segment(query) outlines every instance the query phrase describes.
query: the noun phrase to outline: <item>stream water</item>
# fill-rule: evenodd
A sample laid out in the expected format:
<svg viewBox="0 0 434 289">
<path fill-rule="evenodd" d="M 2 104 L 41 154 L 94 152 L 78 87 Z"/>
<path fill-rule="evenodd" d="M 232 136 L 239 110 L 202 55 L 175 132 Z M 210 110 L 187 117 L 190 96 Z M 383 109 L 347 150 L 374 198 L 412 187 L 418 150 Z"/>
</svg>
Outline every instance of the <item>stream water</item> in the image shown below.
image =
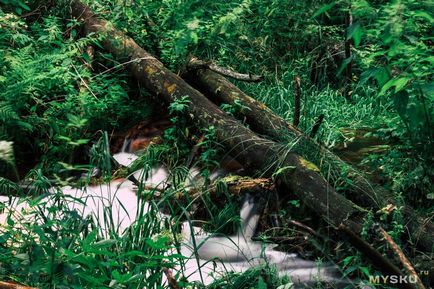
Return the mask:
<svg viewBox="0 0 434 289">
<path fill-rule="evenodd" d="M 319 282 L 327 283 L 334 288 L 351 288 L 358 287 L 347 278 L 344 278 L 336 265 L 328 263 L 319 265 L 316 261 L 305 260 L 293 253 L 288 253 L 276 250 L 276 245 L 253 241 L 252 237 L 257 229 L 260 216 L 259 205 L 253 196 L 247 194 L 243 200 L 240 212 L 240 227 L 236 234 L 229 236 L 213 234 L 203 231 L 201 227 L 194 226 L 191 222 L 183 222 L 182 228 L 183 243 L 179 251 L 185 258 L 185 263 L 176 267 L 174 271 L 182 271 L 190 282 L 196 281 L 207 285 L 213 282 L 217 277 L 222 277 L 228 272 L 235 272 L 242 273 L 254 267 L 266 264 L 275 268 L 280 276 L 289 276 L 294 288 L 310 288 Z M 151 185 L 161 189 L 167 187 L 169 174 L 167 169 L 163 167 L 153 167 L 150 174 L 145 179 L 143 171 L 138 171 L 133 174 L 135 178 L 147 186 Z M 121 165 L 128 166 L 137 158 L 134 154 L 124 151 L 114 155 L 114 159 Z M 186 184 L 193 185 L 199 179 L 199 169 L 194 167 L 189 172 Z M 211 181 L 228 173 L 227 171 L 220 169 L 211 173 Z"/>
<path fill-rule="evenodd" d="M 240 214 L 241 225 L 237 233 L 230 236 L 217 235 L 204 231 L 199 227 L 193 226 L 191 222 L 184 222 L 182 226 L 182 244 L 179 251 L 185 258 L 185 263 L 174 268 L 174 271 L 183 271 L 185 277 L 190 281 L 197 281 L 207 285 L 213 282 L 215 278 L 220 277 L 231 271 L 240 273 L 256 266 L 267 264 L 276 268 L 280 276 L 289 276 L 294 284 L 294 288 L 311 287 L 319 281 L 333 283 L 335 288 L 349 286 L 348 288 L 356 287 L 347 279 L 342 277 L 336 265 L 326 263 L 320 265 L 316 262 L 302 259 L 296 254 L 277 251 L 274 245 L 251 240 L 256 230 L 260 215 L 257 202 L 253 196 L 246 195 L 242 203 Z M 105 215 L 109 214 L 120 234 L 135 222 L 139 204 L 145 212 L 149 210 L 150 203 L 138 201 L 135 184 L 129 180 L 123 179 L 96 186 L 90 186 L 80 189 L 68 187 L 61 188 L 62 193 L 75 201 L 67 202 L 68 209 L 78 211 L 81 216 L 86 217 L 91 216 L 103 233 L 109 229 L 103 220 Z M 144 186 L 163 189 L 168 185 L 169 173 L 164 166 L 154 166 L 146 175 L 142 169 L 133 173 L 136 180 L 140 180 Z M 138 156 L 126 150 L 112 156 L 122 166 L 129 167 Z M 28 203 L 12 200 L 16 205 L 12 207 L 18 212 L 28 207 Z M 193 168 L 189 174 L 189 184 L 193 183 L 198 176 L 199 169 Z M 4 224 L 6 220 L 6 212 L 0 215 L 0 224 Z M 11 200 L 6 197 L 0 197 L 0 201 L 7 203 Z M 214 177 L 220 176 L 226 172 L 221 171 L 215 172 Z M 162 212 L 159 216 L 161 223 L 166 217 Z"/>
</svg>

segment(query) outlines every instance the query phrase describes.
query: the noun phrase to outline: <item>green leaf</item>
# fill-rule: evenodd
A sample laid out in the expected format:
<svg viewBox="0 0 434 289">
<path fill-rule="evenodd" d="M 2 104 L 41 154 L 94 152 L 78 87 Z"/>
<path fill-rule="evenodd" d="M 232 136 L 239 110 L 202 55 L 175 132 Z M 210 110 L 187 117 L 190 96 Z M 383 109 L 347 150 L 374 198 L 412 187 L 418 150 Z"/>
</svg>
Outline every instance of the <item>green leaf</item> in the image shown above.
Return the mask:
<svg viewBox="0 0 434 289">
<path fill-rule="evenodd" d="M 425 18 L 429 23 L 433 24 L 434 20 L 434 19 L 430 14 L 425 11 L 418 10 L 414 12 L 413 16 L 418 17 Z"/>
<path fill-rule="evenodd" d="M 131 250 L 133 251 L 129 251 L 123 254 L 122 256 L 129 257 L 145 257 L 148 255 L 146 254 L 142 251 L 136 250 Z"/>
<path fill-rule="evenodd" d="M 9 216 L 8 216 L 7 220 L 7 224 L 12 227 L 13 227 L 15 223 L 13 219 Z"/>
<path fill-rule="evenodd" d="M 72 141 L 70 137 L 69 139 L 69 137 L 60 135 L 59 137 L 58 135 L 58 139 L 61 140 L 68 142 L 71 142 Z"/>
<path fill-rule="evenodd" d="M 410 78 L 405 77 L 403 78 L 399 78 L 395 83 L 395 93 L 397 93 L 402 90 L 403 90 L 403 89 L 406 85 L 409 82 Z"/>
<path fill-rule="evenodd" d="M 17 4 L 22 8 L 25 10 L 30 11 L 31 9 L 30 7 L 23 2 L 18 0 L 19 1 L 15 1 L 16 3 Z"/>
<path fill-rule="evenodd" d="M 343 261 L 343 265 L 344 267 L 350 264 L 351 262 L 354 258 L 354 256 L 350 256 L 346 257 Z"/>
<path fill-rule="evenodd" d="M 360 24 L 356 23 L 348 27 L 347 34 L 347 39 L 351 39 L 351 37 L 354 41 L 354 46 L 357 47 L 358 47 L 361 41 L 364 31 Z"/>
<path fill-rule="evenodd" d="M 90 63 L 91 61 L 90 56 L 86 53 L 82 53 L 81 56 L 86 63 Z"/>
<path fill-rule="evenodd" d="M 424 111 L 423 105 L 419 102 L 415 102 L 413 97 L 413 101 L 409 101 L 408 103 L 407 110 L 407 114 L 406 114 L 408 118 L 410 126 L 415 134 L 417 130 L 421 130 L 424 126 L 426 122 L 426 117 Z"/>
<path fill-rule="evenodd" d="M 259 277 L 257 287 L 255 288 L 260 289 L 267 289 L 267 286 L 265 282 L 262 277 Z"/>
<path fill-rule="evenodd" d="M 359 269 L 366 277 L 372 276 L 371 275 L 368 268 L 363 266 L 360 266 Z"/>
<path fill-rule="evenodd" d="M 311 17 L 314 18 L 315 18 L 320 15 L 326 12 L 332 8 L 337 4 L 336 2 L 332 2 L 332 3 L 327 4 L 323 6 L 315 12 L 313 16 Z"/>
<path fill-rule="evenodd" d="M 125 281 L 125 282 L 130 283 L 134 281 L 138 280 L 146 276 L 143 275 L 145 274 L 135 274 Z"/>
<path fill-rule="evenodd" d="M 287 202 L 289 203 L 287 204 L 290 204 L 296 207 L 297 208 L 301 207 L 300 206 L 300 200 L 292 200 Z"/>
<path fill-rule="evenodd" d="M 359 84 L 362 85 L 366 84 L 367 82 L 367 81 L 376 76 L 377 70 L 376 68 L 370 68 L 362 73 L 361 75 Z"/>
<path fill-rule="evenodd" d="M 83 241 L 83 246 L 84 250 L 86 250 L 91 247 L 91 243 L 92 243 L 96 240 L 97 236 L 97 230 L 94 230 L 90 232 Z"/>
<path fill-rule="evenodd" d="M 100 248 L 104 248 L 112 246 L 112 245 L 117 243 L 117 241 L 113 239 L 106 239 L 99 241 L 93 244 L 94 248 L 98 249 Z"/>
<path fill-rule="evenodd" d="M 388 82 L 390 78 L 390 74 L 389 71 L 386 67 L 382 67 L 377 69 L 375 74 L 375 78 L 379 86 L 382 87 Z"/>
<path fill-rule="evenodd" d="M 197 33 L 192 31 L 190 34 L 190 38 L 193 44 L 197 44 L 199 40 L 199 38 L 197 34 Z"/>
<path fill-rule="evenodd" d="M 275 179 L 279 177 L 286 172 L 291 172 L 296 170 L 296 167 L 294 166 L 287 166 L 280 168 L 275 172 L 272 174 L 272 178 Z"/>
<path fill-rule="evenodd" d="M 150 246 L 153 250 L 154 249 L 158 250 L 163 249 L 167 247 L 166 245 L 168 241 L 168 237 L 164 236 L 157 236 L 159 237 L 155 240 L 150 239 L 146 240 L 146 244 Z"/>
<path fill-rule="evenodd" d="M 80 139 L 76 141 L 77 145 L 83 145 L 88 143 L 89 141 L 89 139 Z"/>
<path fill-rule="evenodd" d="M 387 83 L 383 85 L 382 89 L 381 87 L 380 95 L 384 94 L 387 90 L 393 87 L 395 87 L 395 93 L 397 93 L 403 89 L 410 79 L 411 78 L 405 77 L 399 77 L 401 78 L 396 78 L 390 79 Z"/>
</svg>

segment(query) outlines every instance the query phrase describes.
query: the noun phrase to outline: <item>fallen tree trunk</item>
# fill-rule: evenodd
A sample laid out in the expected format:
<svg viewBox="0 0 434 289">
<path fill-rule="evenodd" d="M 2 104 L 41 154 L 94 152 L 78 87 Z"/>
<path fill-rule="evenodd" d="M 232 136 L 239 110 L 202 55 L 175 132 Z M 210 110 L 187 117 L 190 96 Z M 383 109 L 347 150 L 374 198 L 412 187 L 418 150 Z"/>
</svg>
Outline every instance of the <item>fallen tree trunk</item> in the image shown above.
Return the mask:
<svg viewBox="0 0 434 289">
<path fill-rule="evenodd" d="M 291 144 L 291 150 L 317 165 L 323 175 L 327 176 L 333 187 L 341 187 L 347 197 L 358 205 L 378 210 L 390 204 L 400 207 L 392 193 L 377 185 L 373 184 L 358 170 L 343 161 L 335 154 L 306 135 L 277 115 L 262 103 L 247 95 L 221 75 L 205 69 L 193 69 L 186 75 L 186 79 L 202 91 L 214 102 L 218 104 L 224 103 L 233 104 L 236 100 L 242 104 L 240 114 L 244 117 L 252 130 L 270 137 L 274 140 Z M 413 208 L 407 205 L 403 209 L 406 224 L 413 241 L 427 252 L 434 252 L 434 224 L 427 218 L 421 218 Z"/>
<path fill-rule="evenodd" d="M 77 0 L 72 2 L 72 13 L 75 18 L 83 21 L 84 33 L 96 33 L 102 36 L 101 44 L 118 59 L 128 61 L 131 72 L 140 84 L 155 95 L 156 101 L 163 102 L 167 105 L 181 99 L 189 99 L 184 111 L 187 116 L 200 127 L 215 126 L 217 140 L 226 147 L 231 154 L 248 169 L 266 175 L 279 171 L 275 175 L 289 192 L 294 194 L 311 209 L 335 228 L 346 228 L 342 232 L 346 234 L 355 246 L 359 247 L 359 243 L 363 241 L 360 236 L 364 218 L 367 212 L 336 192 L 333 188 L 320 174 L 316 166 L 288 150 L 284 145 L 259 137 L 232 117 L 226 114 L 197 90 L 193 88 L 178 76 L 164 67 L 162 63 L 140 47 L 130 38 L 123 33 L 115 29 L 105 21 L 97 18 L 87 6 Z M 401 275 L 400 270 L 379 258 L 372 258 L 373 263 L 383 272 Z M 410 284 L 399 284 L 403 288 L 415 288 Z"/>
</svg>

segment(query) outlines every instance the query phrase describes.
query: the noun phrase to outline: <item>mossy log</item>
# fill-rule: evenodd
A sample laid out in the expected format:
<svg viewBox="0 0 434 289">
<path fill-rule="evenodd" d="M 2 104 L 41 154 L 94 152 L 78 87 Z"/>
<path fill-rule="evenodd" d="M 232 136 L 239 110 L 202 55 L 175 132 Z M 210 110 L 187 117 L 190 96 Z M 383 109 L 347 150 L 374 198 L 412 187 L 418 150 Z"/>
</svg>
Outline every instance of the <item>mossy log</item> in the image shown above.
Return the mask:
<svg viewBox="0 0 434 289">
<path fill-rule="evenodd" d="M 212 198 L 216 196 L 220 191 L 218 186 L 223 185 L 226 191 L 230 194 L 236 196 L 240 196 L 246 194 L 258 195 L 274 191 L 275 187 L 273 180 L 269 178 L 252 178 L 233 175 L 219 179 L 215 185 L 211 186 L 208 190 Z M 201 192 L 194 190 L 190 190 L 189 193 L 192 198 L 199 196 Z"/>
<path fill-rule="evenodd" d="M 270 175 L 274 173 L 288 193 L 294 194 L 309 208 L 320 216 L 336 229 L 343 228 L 340 232 L 345 236 L 359 249 L 367 249 L 359 244 L 365 242 L 360 237 L 363 224 L 363 220 L 367 212 L 336 192 L 332 186 L 322 177 L 317 166 L 289 151 L 288 147 L 279 143 L 260 137 L 244 126 L 234 118 L 226 114 L 197 90 L 193 88 L 180 77 L 167 69 L 161 62 L 136 44 L 134 40 L 116 29 L 106 21 L 98 18 L 87 6 L 76 0 L 72 2 L 71 7 L 72 16 L 83 22 L 83 30 L 84 34 L 95 33 L 102 36 L 101 44 L 114 55 L 116 59 L 128 62 L 131 73 L 141 85 L 154 95 L 156 101 L 167 105 L 187 96 L 189 101 L 184 111 L 187 116 L 199 127 L 215 126 L 217 140 L 226 147 L 228 152 L 253 173 L 258 172 L 264 175 Z M 399 269 L 394 266 L 384 258 L 377 258 L 378 251 L 377 256 L 371 260 L 384 273 L 402 275 Z M 399 284 L 403 288 L 415 288 L 410 284 Z"/>
<path fill-rule="evenodd" d="M 340 188 L 346 197 L 358 205 L 376 210 L 382 209 L 390 204 L 400 207 L 393 193 L 373 183 L 362 173 L 342 160 L 335 154 L 287 122 L 262 103 L 247 95 L 224 77 L 207 69 L 192 69 L 185 75 L 185 79 L 201 91 L 214 102 L 218 104 L 224 103 L 232 104 L 236 101 L 242 105 L 241 111 L 238 112 L 246 121 L 253 131 L 266 136 L 275 141 L 291 144 L 292 151 L 302 156 L 317 166 L 321 172 L 335 188 Z M 404 216 L 410 239 L 426 252 L 430 253 L 434 252 L 434 224 L 427 218 L 423 218 L 410 206 L 406 205 L 403 209 Z"/>
</svg>

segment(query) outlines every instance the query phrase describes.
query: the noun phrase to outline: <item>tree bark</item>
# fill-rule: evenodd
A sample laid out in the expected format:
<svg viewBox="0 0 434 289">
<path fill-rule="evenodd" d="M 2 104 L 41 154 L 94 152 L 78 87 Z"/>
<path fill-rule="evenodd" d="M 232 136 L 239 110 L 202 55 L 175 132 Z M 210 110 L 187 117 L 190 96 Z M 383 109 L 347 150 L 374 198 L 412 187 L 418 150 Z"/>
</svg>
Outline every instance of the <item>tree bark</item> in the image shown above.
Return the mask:
<svg viewBox="0 0 434 289">
<path fill-rule="evenodd" d="M 189 62 L 189 65 L 194 66 L 198 69 L 202 68 L 211 70 L 223 76 L 229 77 L 236 80 L 248 82 L 258 82 L 262 80 L 263 78 L 262 76 L 250 74 L 243 74 L 230 70 L 231 69 L 221 67 L 217 65 L 210 61 L 206 62 L 201 60 L 199 60 L 196 58 L 191 58 Z"/>
<path fill-rule="evenodd" d="M 393 239 L 383 228 L 379 228 L 380 233 L 395 253 L 398 257 L 400 261 L 406 269 L 410 276 L 414 278 L 419 289 L 425 289 L 425 287 L 422 282 L 415 270 L 413 266 L 396 242 Z"/>
<path fill-rule="evenodd" d="M 30 287 L 22 285 L 16 283 L 0 281 L 0 289 L 38 289 L 34 287 Z"/>
<path fill-rule="evenodd" d="M 391 192 L 377 185 L 371 183 L 365 175 L 350 165 L 341 160 L 338 156 L 306 135 L 277 115 L 270 109 L 262 103 L 247 95 L 221 75 L 208 70 L 190 70 L 185 78 L 193 84 L 213 101 L 218 104 L 225 103 L 231 104 L 238 100 L 244 108 L 239 112 L 246 120 L 252 130 L 269 137 L 273 140 L 291 144 L 292 151 L 304 157 L 317 165 L 323 175 L 327 177 L 333 187 L 340 188 L 350 200 L 361 206 L 368 207 L 378 210 L 385 207 L 389 204 L 400 206 Z M 416 244 L 427 252 L 434 252 L 434 224 L 427 218 L 422 218 L 412 207 L 407 205 L 403 209 L 406 224 L 411 237 Z"/>
<path fill-rule="evenodd" d="M 260 178 L 254 179 L 246 177 L 234 176 L 228 176 L 218 180 L 225 186 L 228 193 L 232 195 L 237 196 L 248 194 L 257 195 L 266 192 L 270 192 L 276 189 L 273 181 L 269 178 Z M 216 196 L 218 192 L 218 184 L 209 187 L 209 192 L 212 196 Z M 190 190 L 189 193 L 192 198 L 199 196 L 202 192 L 195 190 Z"/>
<path fill-rule="evenodd" d="M 303 202 L 336 229 L 342 226 L 348 229 L 340 231 L 343 235 L 352 236 L 351 241 L 362 240 L 360 236 L 363 224 L 363 220 L 367 212 L 336 192 L 333 188 L 319 173 L 319 169 L 313 164 L 293 153 L 284 145 L 259 137 L 232 117 L 222 111 L 201 93 L 189 85 L 177 75 L 165 68 L 162 63 L 136 44 L 133 39 L 118 31 L 105 21 L 97 18 L 87 6 L 77 0 L 72 2 L 72 15 L 83 21 L 84 33 L 96 33 L 102 35 L 103 39 L 101 44 L 118 59 L 127 61 L 132 74 L 142 86 L 154 94 L 156 101 L 162 102 L 168 105 L 186 96 L 190 99 L 184 113 L 199 127 L 215 126 L 217 140 L 242 164 L 253 172 L 259 172 L 264 175 L 269 175 L 275 172 L 274 176 L 280 181 L 289 193 L 293 193 Z M 404 288 L 415 288 L 410 284 L 399 284 Z M 380 271 L 386 270 L 379 266 Z"/>
</svg>

